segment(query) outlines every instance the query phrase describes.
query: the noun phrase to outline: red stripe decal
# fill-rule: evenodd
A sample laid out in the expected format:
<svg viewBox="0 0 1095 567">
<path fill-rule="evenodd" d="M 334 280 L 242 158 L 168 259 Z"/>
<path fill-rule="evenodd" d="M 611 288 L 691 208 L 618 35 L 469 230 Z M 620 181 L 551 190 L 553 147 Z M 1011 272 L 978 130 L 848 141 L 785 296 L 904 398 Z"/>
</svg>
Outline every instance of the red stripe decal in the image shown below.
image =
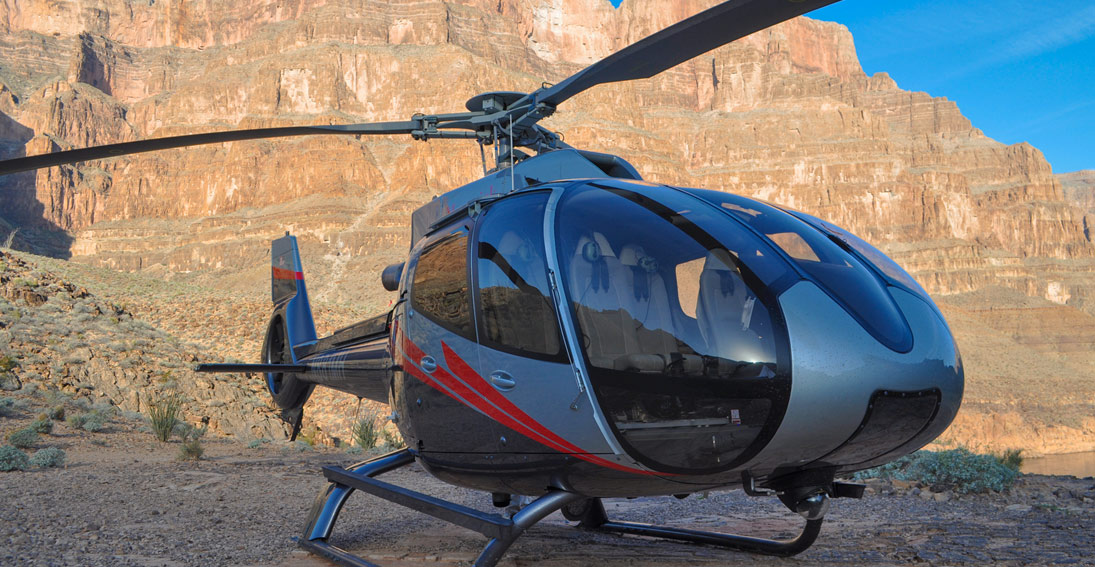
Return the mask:
<svg viewBox="0 0 1095 567">
<path fill-rule="evenodd" d="M 464 383 L 458 380 L 444 368 L 440 366 L 433 372 L 433 376 L 427 376 L 420 368 L 415 369 L 423 375 L 412 374 L 457 400 L 462 401 L 447 392 L 450 390 L 463 398 L 462 403 L 480 411 L 496 421 L 505 424 L 516 431 L 559 452 L 568 453 L 573 451 L 539 435 L 523 424 L 500 412 L 493 406 L 484 402 L 481 397 Z M 409 356 L 421 360 L 425 353 L 404 336 L 404 350 Z M 449 390 L 444 390 L 441 385 Z"/>
<path fill-rule="evenodd" d="M 429 376 L 416 365 L 413 362 L 405 361 L 404 368 L 411 374 L 423 382 L 451 398 L 459 402 L 464 403 L 448 390 L 435 380 Z"/>
<path fill-rule="evenodd" d="M 402 342 L 404 352 L 408 359 L 404 366 L 412 375 L 451 398 L 480 411 L 496 421 L 533 440 L 561 453 L 604 467 L 629 473 L 645 475 L 657 475 L 654 472 L 628 467 L 589 453 L 560 437 L 533 419 L 494 389 L 446 344 L 442 342 L 446 364 L 462 379 L 458 378 L 439 365 L 430 377 L 414 361 L 420 361 L 426 354 L 404 334 Z M 454 397 L 453 392 L 464 399 Z"/>
<path fill-rule="evenodd" d="M 461 379 L 477 391 L 484 400 L 490 402 L 507 415 L 506 420 L 498 419 L 503 423 L 533 439 L 548 446 L 556 446 L 564 448 L 563 452 L 601 466 L 636 474 L 651 475 L 655 473 L 622 465 L 591 454 L 563 439 L 528 415 L 491 386 L 446 344 L 442 342 L 446 363 Z M 527 430 L 533 431 L 534 435 L 528 435 Z"/>
<path fill-rule="evenodd" d="M 303 273 L 299 271 L 295 271 L 272 266 L 272 276 L 274 279 L 285 280 L 303 280 Z"/>
</svg>

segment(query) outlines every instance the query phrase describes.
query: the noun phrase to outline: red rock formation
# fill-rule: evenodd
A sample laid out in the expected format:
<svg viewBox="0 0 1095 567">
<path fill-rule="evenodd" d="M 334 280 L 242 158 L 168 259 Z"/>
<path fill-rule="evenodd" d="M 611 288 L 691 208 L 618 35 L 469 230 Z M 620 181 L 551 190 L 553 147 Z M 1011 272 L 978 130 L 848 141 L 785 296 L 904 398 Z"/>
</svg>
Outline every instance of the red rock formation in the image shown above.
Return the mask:
<svg viewBox="0 0 1095 567">
<path fill-rule="evenodd" d="M 851 35 L 840 25 L 800 18 L 755 34 L 647 80 L 598 87 L 571 100 L 547 124 L 574 145 L 624 155 L 650 180 L 740 192 L 810 212 L 848 228 L 888 251 L 944 303 L 1000 286 L 1093 314 L 1095 250 L 1087 227 L 1093 216 L 1069 201 L 1040 151 L 1025 144 L 1006 146 L 983 136 L 949 100 L 902 90 L 884 72 L 868 78 L 860 69 Z M 711 3 L 626 1 L 618 11 L 602 0 L 403 2 L 359 0 L 317 1 L 155 2 L 41 0 L 0 5 L 0 152 L 6 155 L 227 128 L 405 119 L 415 112 L 456 112 L 466 98 L 486 90 L 532 90 L 543 80 L 556 80 Z M 435 195 L 475 178 L 481 169 L 474 146 L 457 142 L 315 137 L 247 142 L 161 152 L 24 174 L 0 180 L 4 218 L 18 223 L 56 225 L 76 235 L 71 251 L 80 260 L 124 269 L 211 270 L 234 285 L 263 259 L 268 240 L 288 228 L 299 235 L 320 299 L 363 301 L 380 309 L 388 302 L 373 274 L 405 252 L 410 210 Z M 979 333 L 995 324 L 974 314 L 968 332 Z M 970 367 L 971 389 L 979 382 L 1016 376 L 983 376 Z M 1031 310 L 1031 321 L 1048 322 L 1051 312 Z"/>
</svg>

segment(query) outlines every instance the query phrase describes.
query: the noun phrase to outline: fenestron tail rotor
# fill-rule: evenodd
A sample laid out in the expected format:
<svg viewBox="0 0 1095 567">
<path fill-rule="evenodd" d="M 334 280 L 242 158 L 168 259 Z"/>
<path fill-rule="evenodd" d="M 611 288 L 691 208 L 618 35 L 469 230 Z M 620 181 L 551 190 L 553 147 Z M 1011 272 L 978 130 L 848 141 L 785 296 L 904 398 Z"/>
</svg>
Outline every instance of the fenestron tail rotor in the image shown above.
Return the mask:
<svg viewBox="0 0 1095 567">
<path fill-rule="evenodd" d="M 838 0 L 729 0 L 664 29 L 595 63 L 554 85 L 545 86 L 531 93 L 491 92 L 474 97 L 467 102 L 468 113 L 416 115 L 407 121 L 335 125 L 294 126 L 237 130 L 175 136 L 96 146 L 0 161 L 0 176 L 47 167 L 187 146 L 279 137 L 314 135 L 411 135 L 414 139 L 449 138 L 476 139 L 482 143 L 502 142 L 496 154 L 499 168 L 510 163 L 505 150 L 515 147 L 529 147 L 541 152 L 563 147 L 558 137 L 536 124 L 553 113 L 557 105 L 586 90 L 600 84 L 647 78 L 725 44 L 780 22 L 833 3 Z"/>
</svg>

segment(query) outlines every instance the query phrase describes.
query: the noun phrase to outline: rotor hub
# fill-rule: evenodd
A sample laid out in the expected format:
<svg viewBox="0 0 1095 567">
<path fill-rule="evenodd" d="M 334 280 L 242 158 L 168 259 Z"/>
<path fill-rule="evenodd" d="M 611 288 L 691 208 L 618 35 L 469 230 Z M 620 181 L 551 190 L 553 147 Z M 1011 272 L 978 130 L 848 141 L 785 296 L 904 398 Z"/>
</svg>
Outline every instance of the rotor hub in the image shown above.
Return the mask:
<svg viewBox="0 0 1095 567">
<path fill-rule="evenodd" d="M 466 102 L 466 109 L 472 112 L 484 112 L 488 113 L 501 111 L 506 109 L 519 100 L 528 96 L 527 93 L 508 91 L 492 91 L 479 94 L 473 97 Z"/>
</svg>

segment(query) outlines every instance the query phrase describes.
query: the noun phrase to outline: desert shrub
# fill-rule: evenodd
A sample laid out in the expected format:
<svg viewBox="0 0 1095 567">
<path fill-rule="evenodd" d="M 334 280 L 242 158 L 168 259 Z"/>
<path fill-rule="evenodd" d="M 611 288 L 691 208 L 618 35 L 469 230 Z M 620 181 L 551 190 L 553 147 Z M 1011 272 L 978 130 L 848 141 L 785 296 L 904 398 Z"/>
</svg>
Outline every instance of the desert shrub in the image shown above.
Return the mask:
<svg viewBox="0 0 1095 567">
<path fill-rule="evenodd" d="M 2 248 L 6 250 L 12 250 L 13 243 L 16 236 L 20 228 L 17 227 L 8 233 L 4 240 Z"/>
<path fill-rule="evenodd" d="M 0 357 L 0 372 L 9 372 L 18 366 L 17 362 L 12 356 L 4 355 Z"/>
<path fill-rule="evenodd" d="M 39 433 L 33 429 L 29 427 L 12 432 L 6 437 L 10 444 L 17 448 L 24 449 L 33 446 L 38 439 Z"/>
<path fill-rule="evenodd" d="M 976 454 L 964 448 L 943 451 L 919 451 L 882 466 L 857 473 L 856 478 L 879 478 L 921 482 L 927 485 L 944 489 L 950 489 L 959 494 L 993 492 L 999 492 L 1008 489 L 1020 474 L 1017 470 L 1002 463 L 1000 459 L 992 455 Z"/>
<path fill-rule="evenodd" d="M 50 468 L 63 466 L 66 456 L 64 451 L 55 447 L 47 447 L 37 451 L 30 457 L 29 461 L 30 465 L 40 468 Z"/>
<path fill-rule="evenodd" d="M 78 414 L 69 414 L 65 420 L 68 425 L 74 429 L 82 429 L 88 418 L 90 414 L 84 413 L 80 413 Z"/>
<path fill-rule="evenodd" d="M 1022 465 L 1024 459 L 1022 455 L 1022 449 L 1009 449 L 1000 454 L 994 454 L 994 457 L 1003 465 L 1015 471 L 1019 471 Z"/>
<path fill-rule="evenodd" d="M 139 412 L 133 411 L 122 411 L 118 413 L 122 418 L 128 421 L 143 422 L 144 420 L 144 415 Z"/>
<path fill-rule="evenodd" d="M 47 404 L 64 407 L 65 404 L 72 402 L 72 396 L 65 392 L 60 390 L 48 390 L 44 394 Z"/>
<path fill-rule="evenodd" d="M 31 423 L 29 427 L 40 434 L 45 435 L 52 433 L 53 427 L 53 421 L 45 414 L 41 414 L 35 421 Z"/>
<path fill-rule="evenodd" d="M 82 427 L 85 431 L 92 432 L 99 432 L 104 428 L 108 420 L 106 416 L 103 414 L 93 411 L 88 413 Z"/>
<path fill-rule="evenodd" d="M 376 444 L 380 436 L 379 429 L 376 423 L 377 415 L 373 412 L 368 412 L 353 425 L 352 432 L 352 436 L 354 440 L 358 445 L 367 450 L 373 448 Z"/>
<path fill-rule="evenodd" d="M 75 429 L 82 429 L 89 432 L 96 432 L 101 431 L 109 420 L 109 413 L 99 410 L 94 410 L 75 414 L 68 415 L 66 422 L 69 426 Z"/>
<path fill-rule="evenodd" d="M 318 443 L 317 437 L 319 433 L 319 429 L 313 426 L 303 430 L 298 433 L 298 439 L 310 446 L 315 447 Z"/>
<path fill-rule="evenodd" d="M 391 449 L 400 449 L 406 446 L 402 437 L 398 431 L 394 431 L 387 428 L 381 430 L 383 441 L 385 446 Z"/>
<path fill-rule="evenodd" d="M 47 413 L 48 417 L 53 420 L 63 421 L 65 418 L 65 409 L 64 405 L 56 405 Z"/>
<path fill-rule="evenodd" d="M 14 414 L 15 404 L 15 399 L 8 397 L 0 397 L 0 416 L 9 416 Z"/>
<path fill-rule="evenodd" d="M 182 440 L 179 455 L 179 460 L 199 460 L 204 453 L 204 448 L 201 442 L 201 438 L 207 431 L 205 427 L 197 428 L 186 424 L 182 429 L 180 436 Z"/>
<path fill-rule="evenodd" d="M 169 395 L 150 403 L 148 413 L 154 435 L 160 442 L 167 442 L 170 438 L 177 425 L 180 423 L 181 401 L 177 395 Z"/>
<path fill-rule="evenodd" d="M 18 470 L 26 470 L 29 466 L 29 459 L 26 453 L 19 449 L 11 445 L 0 446 L 0 471 L 7 472 Z"/>
</svg>

